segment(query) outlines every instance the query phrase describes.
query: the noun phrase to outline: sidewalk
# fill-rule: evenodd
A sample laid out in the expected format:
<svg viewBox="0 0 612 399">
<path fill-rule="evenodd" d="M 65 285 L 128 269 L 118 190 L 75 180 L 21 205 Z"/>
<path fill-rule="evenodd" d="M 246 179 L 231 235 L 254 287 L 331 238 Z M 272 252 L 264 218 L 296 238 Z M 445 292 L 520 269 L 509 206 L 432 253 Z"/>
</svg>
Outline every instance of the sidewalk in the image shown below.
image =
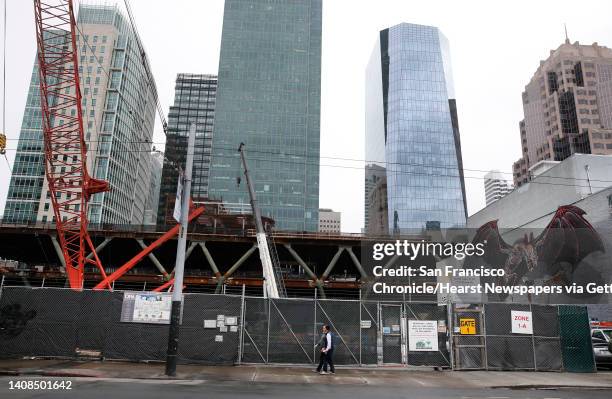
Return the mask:
<svg viewBox="0 0 612 399">
<path fill-rule="evenodd" d="M 546 388 L 565 388 L 612 389 L 612 373 L 608 372 L 582 374 L 553 372 L 452 371 L 434 371 L 430 369 L 338 368 L 335 375 L 320 375 L 313 373 L 312 368 L 260 365 L 224 366 L 179 365 L 176 379 L 206 382 L 230 381 L 305 384 L 337 384 L 380 386 L 430 387 L 455 389 L 484 388 L 511 388 L 515 389 Z M 101 361 L 42 360 L 0 360 L 0 376 L 85 377 L 89 378 L 112 379 L 173 380 L 164 375 L 164 364 L 155 364 Z"/>
</svg>

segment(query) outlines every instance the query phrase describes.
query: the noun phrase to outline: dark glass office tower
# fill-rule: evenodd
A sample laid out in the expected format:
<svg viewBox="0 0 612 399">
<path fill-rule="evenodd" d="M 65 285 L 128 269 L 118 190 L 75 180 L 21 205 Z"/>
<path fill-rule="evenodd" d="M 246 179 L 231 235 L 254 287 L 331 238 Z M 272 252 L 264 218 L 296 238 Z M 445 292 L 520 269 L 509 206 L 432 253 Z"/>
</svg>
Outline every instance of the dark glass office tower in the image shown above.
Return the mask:
<svg viewBox="0 0 612 399">
<path fill-rule="evenodd" d="M 277 229 L 301 231 L 318 231 L 319 180 L 321 37 L 322 0 L 226 0 L 222 36 L 211 171 L 209 186 L 210 197 L 229 203 L 250 203 L 245 184 L 237 185 L 236 178 L 243 175 L 237 150 L 241 142 L 246 143 L 246 152 L 262 214 L 275 219 Z"/>
<path fill-rule="evenodd" d="M 366 157 L 370 165 L 377 164 L 386 170 L 386 177 L 380 180 L 382 188 L 386 189 L 386 196 L 372 191 L 365 196 L 380 204 L 386 203 L 387 208 L 370 204 L 368 227 L 376 226 L 371 221 L 380 219 L 376 212 L 386 212 L 388 232 L 394 234 L 417 229 L 465 227 L 467 214 L 459 134 L 448 43 L 443 34 L 435 27 L 403 23 L 381 31 L 367 69 L 366 80 Z"/>
<path fill-rule="evenodd" d="M 177 188 L 178 176 L 177 165 L 184 167 L 186 159 L 189 130 L 191 122 L 196 122 L 196 137 L 192 175 L 191 196 L 194 200 L 203 200 L 208 198 L 208 182 L 210 166 L 210 159 L 217 87 L 217 76 L 201 74 L 177 74 L 174 105 L 170 107 L 168 119 L 168 134 L 166 138 L 165 157 L 161 179 L 159 203 L 157 214 L 157 224 L 164 224 L 169 214 L 171 218 Z"/>
</svg>

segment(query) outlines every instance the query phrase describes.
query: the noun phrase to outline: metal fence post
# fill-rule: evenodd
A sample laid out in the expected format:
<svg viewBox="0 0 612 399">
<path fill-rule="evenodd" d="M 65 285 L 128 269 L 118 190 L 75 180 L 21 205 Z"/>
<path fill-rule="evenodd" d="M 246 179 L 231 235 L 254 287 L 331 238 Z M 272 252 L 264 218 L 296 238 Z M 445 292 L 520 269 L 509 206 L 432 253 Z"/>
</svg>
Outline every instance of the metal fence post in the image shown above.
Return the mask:
<svg viewBox="0 0 612 399">
<path fill-rule="evenodd" d="M 453 327 L 454 319 L 453 314 L 452 303 L 449 295 L 447 302 L 447 327 L 449 334 L 448 333 L 449 339 L 449 353 L 451 370 L 455 370 L 455 361 L 454 356 L 455 358 L 454 348 Z"/>
<path fill-rule="evenodd" d="M 271 301 L 270 297 L 267 298 L 268 306 L 268 312 L 267 316 L 268 320 L 267 325 L 267 334 L 266 355 L 266 364 L 270 363 L 269 362 L 269 356 L 270 336 L 270 325 L 271 317 L 270 313 L 271 309 L 270 302 Z"/>
<path fill-rule="evenodd" d="M 485 370 L 489 371 L 488 370 L 488 356 L 487 341 L 486 320 L 486 304 L 482 304 L 481 321 L 481 327 L 483 336 L 484 344 L 484 354 Z"/>
<path fill-rule="evenodd" d="M 41 283 L 41 288 L 44 288 L 45 281 L 45 277 L 44 275 Z"/>
<path fill-rule="evenodd" d="M 5 275 L 2 275 L 2 279 L 0 281 L 0 298 L 1 300 L 3 289 L 5 279 Z"/>
<path fill-rule="evenodd" d="M 537 371 L 537 360 L 535 346 L 535 335 L 533 330 L 531 335 L 532 341 L 532 347 L 533 355 L 534 367 L 534 371 Z M 533 329 L 533 313 L 532 304 L 529 304 L 530 308 L 531 317 L 532 327 Z"/>
<path fill-rule="evenodd" d="M 239 336 L 238 353 L 238 364 L 240 365 L 242 361 L 243 351 L 243 344 L 244 332 L 245 324 L 244 326 L 245 314 L 245 286 L 243 283 L 242 287 L 241 304 L 241 318 L 240 316 L 241 324 Z"/>
<path fill-rule="evenodd" d="M 361 288 L 359 291 L 359 303 L 358 301 L 359 309 L 359 360 L 359 366 L 362 367 L 362 330 L 361 326 L 362 318 L 362 299 Z"/>
<path fill-rule="evenodd" d="M 316 359 L 316 353 L 318 341 L 317 340 L 317 290 L 315 287 L 314 292 L 314 298 L 313 302 L 314 308 L 313 331 L 313 359 Z"/>
</svg>

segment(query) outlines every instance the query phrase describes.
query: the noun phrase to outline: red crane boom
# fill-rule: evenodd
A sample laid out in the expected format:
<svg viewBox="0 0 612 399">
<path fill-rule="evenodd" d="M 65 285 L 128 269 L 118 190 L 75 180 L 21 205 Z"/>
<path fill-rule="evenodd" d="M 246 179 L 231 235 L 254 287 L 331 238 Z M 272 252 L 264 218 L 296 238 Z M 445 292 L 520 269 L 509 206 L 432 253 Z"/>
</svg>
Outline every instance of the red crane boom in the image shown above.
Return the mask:
<svg viewBox="0 0 612 399">
<path fill-rule="evenodd" d="M 62 249 L 67 275 L 72 289 L 81 289 L 83 282 L 84 265 L 89 262 L 98 268 L 105 280 L 104 270 L 97 256 L 87 230 L 87 205 L 92 194 L 110 190 L 107 182 L 90 177 L 87 168 L 87 151 L 84 136 L 78 63 L 78 49 L 76 43 L 76 24 L 71 0 L 34 0 L 34 5 L 38 53 L 39 78 L 44 141 L 45 172 L 54 213 L 58 239 Z M 85 247 L 94 253 L 93 259 L 87 259 Z"/>
</svg>

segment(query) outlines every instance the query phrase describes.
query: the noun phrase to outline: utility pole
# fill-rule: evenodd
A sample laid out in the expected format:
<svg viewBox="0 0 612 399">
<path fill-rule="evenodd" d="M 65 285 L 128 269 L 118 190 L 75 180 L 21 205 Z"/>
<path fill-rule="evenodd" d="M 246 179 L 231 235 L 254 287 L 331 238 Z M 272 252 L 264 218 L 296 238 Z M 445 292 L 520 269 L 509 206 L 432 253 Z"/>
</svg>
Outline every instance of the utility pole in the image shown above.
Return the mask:
<svg viewBox="0 0 612 399">
<path fill-rule="evenodd" d="M 188 225 L 188 221 L 192 175 L 192 169 L 194 153 L 196 130 L 196 123 L 191 123 L 190 127 L 187 150 L 185 171 L 183 175 L 183 190 L 181 200 L 180 228 L 178 237 L 178 241 L 174 274 L 174 284 L 172 296 L 172 302 L 168 343 L 166 366 L 166 375 L 171 376 L 176 376 L 178 346 L 181 310 L 182 306 L 182 294 L 186 245 L 186 240 Z"/>
<path fill-rule="evenodd" d="M 258 246 L 258 250 L 262 265 L 264 281 L 263 287 L 264 289 L 264 297 L 279 298 L 279 293 L 273 268 L 265 231 L 262 223 L 260 211 L 256 201 L 255 191 L 248 171 L 245 155 L 244 147 L 244 143 L 241 143 L 238 149 L 240 153 L 242 163 L 247 184 L 249 195 L 257 232 L 256 235 Z"/>
</svg>

